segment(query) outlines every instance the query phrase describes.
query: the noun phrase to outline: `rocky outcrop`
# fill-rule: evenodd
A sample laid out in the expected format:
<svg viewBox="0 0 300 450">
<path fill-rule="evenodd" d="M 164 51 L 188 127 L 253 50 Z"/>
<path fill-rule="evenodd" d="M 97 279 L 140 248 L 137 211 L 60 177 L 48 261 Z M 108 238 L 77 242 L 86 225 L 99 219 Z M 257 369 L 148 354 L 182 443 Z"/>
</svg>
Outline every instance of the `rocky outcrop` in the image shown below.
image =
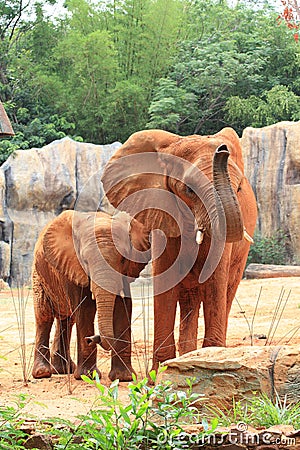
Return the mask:
<svg viewBox="0 0 300 450">
<path fill-rule="evenodd" d="M 241 139 L 244 153 L 245 172 L 253 188 L 257 201 L 259 214 L 257 229 L 264 236 L 270 236 L 278 229 L 285 231 L 290 237 L 294 260 L 300 264 L 300 234 L 299 230 L 300 216 L 300 122 L 282 122 L 277 124 L 261 128 L 245 128 Z"/>
<path fill-rule="evenodd" d="M 81 211 L 88 211 L 104 209 L 107 204 L 101 182 L 101 177 L 105 164 L 114 152 L 121 144 L 117 142 L 111 145 L 98 145 L 76 142 L 68 138 L 54 142 L 40 149 L 18 150 L 1 166 L 0 173 L 0 276 L 4 279 L 9 279 L 12 285 L 30 283 L 33 250 L 36 240 L 41 230 L 54 216 L 67 209 L 75 209 Z"/>
<path fill-rule="evenodd" d="M 281 397 L 286 398 L 290 401 L 299 401 L 300 397 L 300 346 L 292 346 L 272 347 L 266 346 L 251 346 L 247 347 L 225 348 L 211 347 L 203 348 L 174 359 L 164 362 L 168 369 L 160 375 L 161 379 L 171 381 L 175 389 L 181 389 L 187 387 L 186 378 L 193 379 L 193 391 L 202 395 L 201 404 L 215 405 L 223 409 L 232 407 L 232 399 L 239 400 L 244 400 L 253 396 L 253 392 L 267 394 L 271 399 L 275 392 Z"/>
</svg>

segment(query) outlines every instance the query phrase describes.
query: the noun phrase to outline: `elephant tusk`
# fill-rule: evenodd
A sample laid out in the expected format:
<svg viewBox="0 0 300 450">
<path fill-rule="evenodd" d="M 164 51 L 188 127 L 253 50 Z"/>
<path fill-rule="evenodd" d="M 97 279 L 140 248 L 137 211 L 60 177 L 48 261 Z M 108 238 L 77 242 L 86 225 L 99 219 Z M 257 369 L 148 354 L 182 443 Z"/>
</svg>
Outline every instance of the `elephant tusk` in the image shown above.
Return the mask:
<svg viewBox="0 0 300 450">
<path fill-rule="evenodd" d="M 101 345 L 101 339 L 100 335 L 96 335 L 87 337 L 84 338 L 87 343 L 89 346 L 93 344 L 93 343 Z"/>
<path fill-rule="evenodd" d="M 251 243 L 252 244 L 254 244 L 254 240 L 252 238 L 247 232 L 245 228 L 244 229 L 244 239 Z"/>
<path fill-rule="evenodd" d="M 204 237 L 204 233 L 200 230 L 197 230 L 196 237 L 196 242 L 199 246 L 202 242 Z"/>
</svg>

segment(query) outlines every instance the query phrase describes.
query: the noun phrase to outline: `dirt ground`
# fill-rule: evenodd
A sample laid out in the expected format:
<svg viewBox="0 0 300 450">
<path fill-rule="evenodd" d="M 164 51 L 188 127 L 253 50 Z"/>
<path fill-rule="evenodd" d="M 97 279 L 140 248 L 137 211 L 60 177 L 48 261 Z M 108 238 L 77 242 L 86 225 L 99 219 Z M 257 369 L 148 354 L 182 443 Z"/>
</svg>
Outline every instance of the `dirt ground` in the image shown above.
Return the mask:
<svg viewBox="0 0 300 450">
<path fill-rule="evenodd" d="M 56 375 L 49 379 L 34 380 L 31 375 L 35 328 L 31 292 L 28 288 L 22 292 L 8 289 L 0 291 L 0 406 L 12 404 L 21 392 L 28 395 L 24 412 L 37 418 L 58 417 L 74 420 L 78 415 L 87 413 L 94 405 L 98 392 L 96 388 L 66 375 Z M 260 334 L 272 337 L 271 345 L 281 343 L 300 344 L 300 278 L 280 278 L 260 280 L 242 280 L 230 314 L 228 331 L 227 346 L 251 345 L 250 335 L 252 330 L 255 337 L 252 344 L 265 345 L 266 340 L 257 338 Z M 133 320 L 133 365 L 140 378 L 144 376 L 151 363 L 151 350 L 153 334 L 152 288 L 147 284 L 135 283 L 132 290 L 134 299 Z M 109 370 L 110 354 L 98 348 L 98 366 L 102 373 L 102 383 L 108 387 L 110 382 L 107 376 Z M 201 347 L 203 332 L 203 312 L 201 311 L 199 319 L 198 347 Z M 126 402 L 127 392 L 127 383 L 120 383 L 119 397 Z M 75 336 L 72 337 L 72 350 L 75 361 Z M 276 308 L 281 297 L 281 306 L 275 318 Z M 23 373 L 29 380 L 26 386 L 23 380 Z M 177 319 L 176 336 L 178 331 L 178 321 Z"/>
</svg>

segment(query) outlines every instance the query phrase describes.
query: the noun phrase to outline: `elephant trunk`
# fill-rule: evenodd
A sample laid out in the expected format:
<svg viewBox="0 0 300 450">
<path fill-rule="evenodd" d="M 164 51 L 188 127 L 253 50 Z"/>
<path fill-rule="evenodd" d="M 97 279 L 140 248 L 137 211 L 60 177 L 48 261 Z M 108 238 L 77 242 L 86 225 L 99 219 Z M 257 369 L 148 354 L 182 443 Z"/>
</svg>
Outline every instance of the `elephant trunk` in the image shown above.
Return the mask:
<svg viewBox="0 0 300 450">
<path fill-rule="evenodd" d="M 85 339 L 89 346 L 90 345 L 97 344 L 101 345 L 101 339 L 100 335 L 95 335 L 91 336 L 85 337 Z"/>
<path fill-rule="evenodd" d="M 99 338 L 95 336 L 89 338 L 94 342 L 98 342 L 106 350 L 110 350 L 114 348 L 115 341 L 114 337 L 113 320 L 113 316 L 115 301 L 116 294 L 109 292 L 96 284 L 92 283 L 92 288 L 93 296 L 96 300 L 99 332 L 100 337 Z"/>
<path fill-rule="evenodd" d="M 235 242 L 243 239 L 244 233 L 243 220 L 238 201 L 235 193 L 231 185 L 228 169 L 228 160 L 230 153 L 228 150 L 226 145 L 220 145 L 215 152 L 213 160 L 213 181 L 215 190 L 217 194 L 216 199 L 217 209 L 219 213 L 225 215 L 226 225 L 226 242 Z"/>
</svg>

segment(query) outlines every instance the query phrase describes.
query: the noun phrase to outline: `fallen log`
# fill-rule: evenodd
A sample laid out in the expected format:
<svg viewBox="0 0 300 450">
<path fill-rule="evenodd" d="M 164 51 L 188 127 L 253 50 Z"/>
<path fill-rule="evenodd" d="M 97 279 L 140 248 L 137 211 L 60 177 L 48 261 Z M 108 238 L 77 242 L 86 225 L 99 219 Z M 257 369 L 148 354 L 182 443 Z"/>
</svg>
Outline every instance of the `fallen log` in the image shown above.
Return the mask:
<svg viewBox="0 0 300 450">
<path fill-rule="evenodd" d="M 284 265 L 274 265 L 256 264 L 252 263 L 247 266 L 245 273 L 245 278 L 250 279 L 276 278 L 283 277 L 300 277 L 300 266 Z"/>
</svg>

